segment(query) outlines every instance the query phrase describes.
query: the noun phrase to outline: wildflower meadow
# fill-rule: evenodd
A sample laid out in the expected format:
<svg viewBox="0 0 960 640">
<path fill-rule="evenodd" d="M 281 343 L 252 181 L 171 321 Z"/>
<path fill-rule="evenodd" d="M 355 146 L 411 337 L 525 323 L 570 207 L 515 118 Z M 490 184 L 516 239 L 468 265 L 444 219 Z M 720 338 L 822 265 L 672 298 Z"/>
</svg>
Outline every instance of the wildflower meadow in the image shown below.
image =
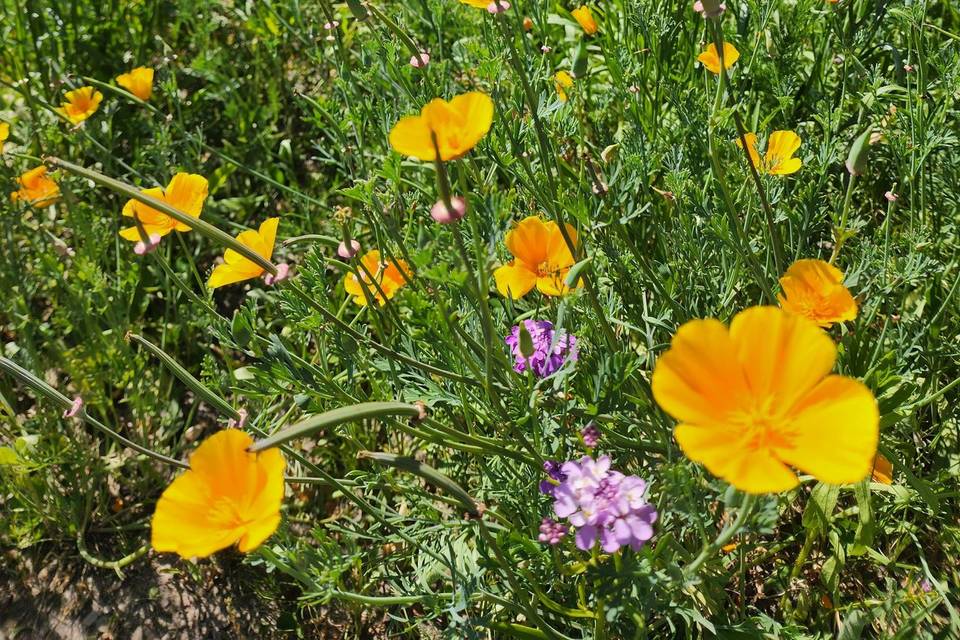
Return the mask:
<svg viewBox="0 0 960 640">
<path fill-rule="evenodd" d="M 0 0 L 0 638 L 245 638 L 605 640 L 643 638 L 960 638 L 960 294 L 960 11 L 951 3 L 920 0 L 549 0 L 149 0 Z"/>
</svg>

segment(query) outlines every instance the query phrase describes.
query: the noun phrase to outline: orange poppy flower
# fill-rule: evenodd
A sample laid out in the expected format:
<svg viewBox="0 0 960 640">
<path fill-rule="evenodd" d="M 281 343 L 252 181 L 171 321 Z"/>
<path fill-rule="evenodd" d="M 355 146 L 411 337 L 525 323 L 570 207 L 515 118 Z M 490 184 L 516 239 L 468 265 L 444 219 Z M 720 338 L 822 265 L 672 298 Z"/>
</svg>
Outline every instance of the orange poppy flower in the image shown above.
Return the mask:
<svg viewBox="0 0 960 640">
<path fill-rule="evenodd" d="M 227 249 L 224 254 L 224 262 L 215 267 L 208 281 L 208 286 L 212 289 L 259 277 L 265 272 L 264 268 L 232 249 Z M 254 250 L 258 254 L 269 261 L 272 257 L 279 220 L 278 216 L 266 220 L 261 224 L 258 231 L 248 230 L 241 232 L 236 239 L 243 245 Z"/>
<path fill-rule="evenodd" d="M 387 299 L 392 299 L 398 290 L 406 284 L 409 276 L 409 268 L 406 262 L 402 260 L 398 260 L 386 262 L 381 260 L 381 253 L 377 250 L 370 250 L 362 257 L 358 269 L 359 279 L 357 273 L 351 272 L 344 277 L 343 284 L 345 291 L 352 296 L 356 304 L 363 306 L 368 305 L 368 296 L 381 305 L 385 304 Z"/>
<path fill-rule="evenodd" d="M 593 35 L 598 31 L 598 27 L 591 10 L 588 6 L 580 6 L 580 7 L 571 11 L 571 14 L 575 19 L 587 35 Z"/>
<path fill-rule="evenodd" d="M 185 558 L 203 558 L 236 543 L 241 552 L 249 552 L 257 547 L 276 531 L 280 521 L 280 508 L 284 492 L 284 459 L 279 449 L 270 449 L 257 453 L 248 453 L 247 448 L 254 442 L 249 435 L 237 429 L 225 429 L 206 439 L 190 457 L 190 468 L 171 483 L 159 498 L 151 524 L 152 547 L 159 552 L 175 552 Z"/>
<path fill-rule="evenodd" d="M 208 181 L 200 175 L 184 173 L 177 173 L 171 180 L 165 190 L 158 187 L 141 190 L 144 194 L 162 201 L 174 208 L 194 218 L 200 218 L 203 205 L 208 193 Z M 125 205 L 122 212 L 123 216 L 132 217 L 136 214 L 148 235 L 156 234 L 162 237 L 173 231 L 186 232 L 192 230 L 189 226 L 132 198 Z M 134 226 L 122 230 L 118 235 L 129 241 L 138 242 L 142 240 L 138 228 Z"/>
<path fill-rule="evenodd" d="M 568 72 L 561 70 L 554 75 L 554 86 L 559 98 L 561 102 L 566 102 L 568 98 L 566 90 L 572 87 L 574 83 L 572 76 Z"/>
<path fill-rule="evenodd" d="M 782 293 L 777 295 L 781 308 L 806 317 L 825 328 L 837 323 L 856 319 L 858 311 L 857 303 L 847 288 L 842 284 L 843 274 L 840 270 L 824 261 L 815 259 L 801 259 L 792 264 L 780 280 Z"/>
<path fill-rule="evenodd" d="M 84 121 L 96 112 L 103 98 L 103 94 L 90 86 L 86 86 L 75 90 L 70 91 L 65 94 L 66 99 L 56 111 L 63 116 L 73 124 L 78 124 Z"/>
<path fill-rule="evenodd" d="M 116 77 L 117 83 L 141 100 L 145 101 L 150 99 L 152 94 L 154 74 L 154 69 L 147 67 L 137 67 L 129 72 L 120 75 Z"/>
<path fill-rule="evenodd" d="M 420 115 L 405 116 L 398 121 L 389 134 L 389 140 L 392 147 L 401 154 L 414 157 L 424 161 L 436 160 L 436 150 L 440 150 L 440 159 L 445 161 L 461 157 L 471 150 L 487 133 L 491 127 L 494 108 L 492 100 L 485 94 L 475 91 L 457 96 L 448 102 L 441 98 L 435 98 L 422 108 Z"/>
<path fill-rule="evenodd" d="M 506 235 L 505 244 L 515 259 L 495 270 L 494 275 L 498 290 L 502 295 L 516 299 L 524 296 L 536 286 L 543 294 L 553 296 L 565 295 L 571 291 L 565 282 L 569 270 L 575 263 L 574 257 L 569 249 L 557 224 L 552 221 L 544 222 L 539 216 L 528 216 Z M 577 231 L 567 223 L 566 229 L 575 246 L 578 241 Z"/>
<path fill-rule="evenodd" d="M 800 169 L 803 161 L 792 156 L 800 148 L 801 138 L 793 131 L 778 130 L 771 133 L 767 147 L 762 163 L 757 148 L 757 137 L 755 133 L 746 133 L 744 136 L 751 161 L 759 173 L 767 173 L 773 175 L 786 175 L 794 173 Z M 741 140 L 738 136 L 736 143 L 740 148 L 744 147 Z"/>
<path fill-rule="evenodd" d="M 721 71 L 720 58 L 715 44 L 711 43 L 697 58 L 708 70 L 715 74 L 719 75 Z M 723 46 L 724 68 L 729 70 L 736 62 L 740 56 L 739 52 L 730 42 L 724 42 Z"/>
<path fill-rule="evenodd" d="M 893 474 L 893 464 L 884 456 L 878 452 L 874 461 L 872 475 L 872 480 L 876 482 L 889 485 L 892 484 Z"/>
<path fill-rule="evenodd" d="M 716 319 L 687 321 L 674 335 L 670 349 L 659 357 L 651 380 L 653 395 L 662 409 L 680 422 L 673 433 L 685 455 L 741 490 L 750 493 L 780 492 L 796 487 L 798 480 L 794 467 L 826 483 L 842 484 L 860 481 L 870 473 L 877 447 L 880 415 L 872 392 L 858 380 L 830 374 L 836 360 L 836 346 L 827 334 L 806 318 L 774 307 L 754 307 L 737 314 L 728 328 Z"/>
<path fill-rule="evenodd" d="M 10 194 L 13 201 L 21 200 L 34 207 L 41 208 L 48 206 L 58 200 L 60 196 L 60 191 L 56 182 L 47 176 L 47 167 L 42 165 L 23 174 L 16 179 L 21 188 L 17 191 Z"/>
</svg>

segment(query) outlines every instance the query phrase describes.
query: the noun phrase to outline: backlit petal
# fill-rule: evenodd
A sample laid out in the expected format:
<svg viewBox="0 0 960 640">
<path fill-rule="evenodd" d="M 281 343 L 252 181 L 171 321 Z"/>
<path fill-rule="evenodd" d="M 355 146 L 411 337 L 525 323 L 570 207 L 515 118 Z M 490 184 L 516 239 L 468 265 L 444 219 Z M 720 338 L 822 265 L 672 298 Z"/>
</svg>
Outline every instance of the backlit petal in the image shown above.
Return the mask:
<svg viewBox="0 0 960 640">
<path fill-rule="evenodd" d="M 524 264 L 515 261 L 497 268 L 493 273 L 497 288 L 501 295 L 515 299 L 523 297 L 537 284 L 537 275 Z"/>
<path fill-rule="evenodd" d="M 767 451 L 749 449 L 739 432 L 729 427 L 708 427 L 680 424 L 675 429 L 674 435 L 686 456 L 692 460 L 704 464 L 711 473 L 729 482 L 739 489 L 751 493 L 779 492 L 791 489 L 798 484 L 797 475 Z"/>
<path fill-rule="evenodd" d="M 420 160 L 431 161 L 435 159 L 436 154 L 431 135 L 431 131 L 424 119 L 419 116 L 405 116 L 398 121 L 389 134 L 389 141 L 392 148 L 402 155 L 412 156 Z"/>
<path fill-rule="evenodd" d="M 663 410 L 680 421 L 700 426 L 728 424 L 731 416 L 748 404 L 748 390 L 735 347 L 726 327 L 716 319 L 691 320 L 679 328 L 672 340 L 670 349 L 659 357 L 656 363 L 651 382 L 654 398 Z"/>
<path fill-rule="evenodd" d="M 788 431 L 792 440 L 791 446 L 777 448 L 776 453 L 781 459 L 824 482 L 838 484 L 858 482 L 870 474 L 877 448 L 879 433 L 879 414 L 876 401 L 870 390 L 859 381 L 838 375 L 833 375 L 826 378 L 794 405 L 791 417 L 792 422 Z"/>
<path fill-rule="evenodd" d="M 767 413 L 781 414 L 789 410 L 796 400 L 808 392 L 830 372 L 835 362 L 836 348 L 829 336 L 809 320 L 774 307 L 751 307 L 738 314 L 730 324 L 730 334 L 749 388 L 757 403 L 765 403 L 767 407 L 756 406 L 757 410 Z"/>
<path fill-rule="evenodd" d="M 512 229 L 506 234 L 505 243 L 507 248 L 514 257 L 528 266 L 531 270 L 535 270 L 539 264 L 547 260 L 550 237 L 549 230 L 540 217 L 534 215 L 523 219 Z"/>
</svg>

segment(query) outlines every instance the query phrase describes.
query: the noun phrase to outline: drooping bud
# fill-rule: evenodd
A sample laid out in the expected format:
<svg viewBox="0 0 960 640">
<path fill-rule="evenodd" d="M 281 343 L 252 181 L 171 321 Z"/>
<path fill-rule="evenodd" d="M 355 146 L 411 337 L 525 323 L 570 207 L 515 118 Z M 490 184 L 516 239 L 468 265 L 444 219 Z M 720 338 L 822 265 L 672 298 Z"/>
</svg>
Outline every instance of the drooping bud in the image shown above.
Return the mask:
<svg viewBox="0 0 960 640">
<path fill-rule="evenodd" d="M 264 278 L 265 284 L 272 285 L 287 279 L 289 277 L 290 269 L 289 265 L 286 263 L 280 263 L 276 265 L 277 273 L 275 274 L 265 273 Z"/>
<path fill-rule="evenodd" d="M 415 55 L 410 58 L 410 65 L 416 69 L 420 69 L 426 67 L 430 62 L 430 56 L 426 51 L 422 51 Z"/>
<path fill-rule="evenodd" d="M 351 239 L 349 245 L 344 240 L 339 243 L 337 254 L 343 259 L 348 260 L 355 256 L 359 251 L 361 247 L 359 242 L 355 239 Z"/>
<path fill-rule="evenodd" d="M 156 233 L 150 233 L 147 242 L 140 240 L 134 246 L 134 251 L 136 255 L 144 255 L 154 252 L 159 245 L 162 239 L 160 235 Z"/>
<path fill-rule="evenodd" d="M 464 198 L 460 197 L 452 197 L 450 203 L 450 208 L 441 200 L 437 201 L 431 209 L 431 217 L 437 222 L 441 224 L 449 224 L 458 221 L 466 215 L 467 211 L 467 204 Z"/>
<path fill-rule="evenodd" d="M 77 416 L 83 408 L 84 402 L 80 396 L 76 396 L 73 401 L 71 407 L 63 413 L 63 418 L 73 418 Z"/>
</svg>

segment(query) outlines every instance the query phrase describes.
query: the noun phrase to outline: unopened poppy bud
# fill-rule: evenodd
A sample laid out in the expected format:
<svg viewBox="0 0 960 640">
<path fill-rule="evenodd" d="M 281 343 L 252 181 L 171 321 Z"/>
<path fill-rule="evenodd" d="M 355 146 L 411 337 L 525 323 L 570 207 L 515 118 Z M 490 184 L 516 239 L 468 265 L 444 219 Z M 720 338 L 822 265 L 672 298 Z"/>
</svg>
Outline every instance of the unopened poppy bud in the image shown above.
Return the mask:
<svg viewBox="0 0 960 640">
<path fill-rule="evenodd" d="M 410 58 L 410 65 L 413 67 L 418 69 L 426 67 L 430 61 L 430 56 L 426 51 L 422 51 L 415 55 Z"/>
<path fill-rule="evenodd" d="M 63 414 L 63 418 L 71 418 L 75 417 L 79 414 L 83 407 L 84 403 L 83 399 L 79 396 L 74 398 L 74 399 L 70 408 L 66 410 Z"/>
<path fill-rule="evenodd" d="M 603 149 L 600 156 L 604 163 L 609 163 L 616 158 L 618 149 L 619 149 L 619 144 L 611 144 Z"/>
<path fill-rule="evenodd" d="M 852 175 L 860 175 L 866 170 L 867 160 L 869 149 L 869 144 L 872 131 L 872 127 L 868 127 L 861 135 L 857 137 L 850 149 L 845 165 L 848 171 Z"/>
<path fill-rule="evenodd" d="M 487 7 L 487 11 L 491 14 L 498 14 L 502 13 L 506 11 L 511 7 L 510 3 L 505 0 L 493 0 Z"/>
<path fill-rule="evenodd" d="M 442 199 L 437 201 L 431 209 L 431 217 L 437 222 L 443 224 L 447 224 L 455 222 L 464 217 L 467 211 L 467 205 L 465 199 L 461 197 L 452 197 L 449 209 Z"/>
<path fill-rule="evenodd" d="M 362 0 L 345 0 L 350 11 L 356 20 L 361 21 L 366 20 L 369 14 Z"/>
<path fill-rule="evenodd" d="M 354 257 L 359 251 L 361 247 L 359 242 L 355 239 L 350 239 L 349 247 L 345 241 L 340 242 L 337 253 L 342 259 L 348 260 Z"/>
<path fill-rule="evenodd" d="M 525 359 L 529 359 L 535 352 L 535 348 L 532 336 L 526 326 L 526 322 L 521 322 L 519 325 L 519 349 L 521 354 Z"/>
<path fill-rule="evenodd" d="M 534 24 L 531 18 L 528 16 L 524 18 L 522 24 L 524 31 L 529 31 L 533 28 Z"/>
<path fill-rule="evenodd" d="M 290 268 L 287 263 L 281 263 L 276 265 L 277 271 L 275 275 L 268 272 L 264 276 L 265 285 L 273 285 L 287 279 L 289 276 Z"/>
<path fill-rule="evenodd" d="M 587 69 L 588 60 L 586 40 L 581 40 L 576 53 L 573 65 L 573 75 L 577 78 L 581 78 L 585 76 Z"/>
<path fill-rule="evenodd" d="M 160 235 L 156 233 L 150 233 L 147 242 L 141 240 L 135 243 L 134 250 L 135 254 L 141 256 L 154 252 L 159 245 L 162 239 Z"/>
</svg>

